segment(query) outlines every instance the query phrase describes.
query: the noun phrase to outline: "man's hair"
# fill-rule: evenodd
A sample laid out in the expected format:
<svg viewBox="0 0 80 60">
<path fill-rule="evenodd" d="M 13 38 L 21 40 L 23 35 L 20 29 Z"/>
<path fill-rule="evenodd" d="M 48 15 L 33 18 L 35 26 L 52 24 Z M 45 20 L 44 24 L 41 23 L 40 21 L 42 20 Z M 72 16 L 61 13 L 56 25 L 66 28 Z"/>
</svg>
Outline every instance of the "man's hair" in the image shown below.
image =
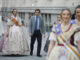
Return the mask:
<svg viewBox="0 0 80 60">
<path fill-rule="evenodd" d="M 36 9 L 35 12 L 38 11 L 39 11 L 40 14 L 40 9 Z"/>
</svg>

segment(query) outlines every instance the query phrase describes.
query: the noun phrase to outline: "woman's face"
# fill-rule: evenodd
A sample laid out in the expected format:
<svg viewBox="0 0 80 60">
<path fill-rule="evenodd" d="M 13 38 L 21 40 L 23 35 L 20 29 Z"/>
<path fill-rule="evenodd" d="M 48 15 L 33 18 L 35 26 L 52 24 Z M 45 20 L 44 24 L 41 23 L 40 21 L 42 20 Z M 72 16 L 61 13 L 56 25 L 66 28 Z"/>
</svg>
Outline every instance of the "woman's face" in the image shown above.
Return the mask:
<svg viewBox="0 0 80 60">
<path fill-rule="evenodd" d="M 62 20 L 67 23 L 67 21 L 68 23 L 71 17 L 71 15 L 69 11 L 68 10 L 64 10 L 61 15 Z"/>
<path fill-rule="evenodd" d="M 76 19 L 79 19 L 80 21 L 80 8 L 77 8 L 76 11 Z"/>
<path fill-rule="evenodd" d="M 13 13 L 13 15 L 17 15 L 17 10 L 14 10 Z"/>
</svg>

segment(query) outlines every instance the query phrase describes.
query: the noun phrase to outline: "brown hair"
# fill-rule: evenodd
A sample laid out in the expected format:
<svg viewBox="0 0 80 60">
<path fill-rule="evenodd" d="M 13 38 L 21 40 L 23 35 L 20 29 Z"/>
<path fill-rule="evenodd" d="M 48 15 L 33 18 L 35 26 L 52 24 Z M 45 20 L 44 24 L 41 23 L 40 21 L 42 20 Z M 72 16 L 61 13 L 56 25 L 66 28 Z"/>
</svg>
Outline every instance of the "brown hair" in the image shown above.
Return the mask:
<svg viewBox="0 0 80 60">
<path fill-rule="evenodd" d="M 17 9 L 14 8 L 12 11 L 12 14 L 15 9 L 17 12 Z"/>
<path fill-rule="evenodd" d="M 40 9 L 36 9 L 35 12 L 38 11 L 39 11 L 40 14 Z"/>
<path fill-rule="evenodd" d="M 76 9 L 79 8 L 80 8 L 80 5 L 78 5 L 75 9 L 74 13 L 76 14 Z"/>
</svg>

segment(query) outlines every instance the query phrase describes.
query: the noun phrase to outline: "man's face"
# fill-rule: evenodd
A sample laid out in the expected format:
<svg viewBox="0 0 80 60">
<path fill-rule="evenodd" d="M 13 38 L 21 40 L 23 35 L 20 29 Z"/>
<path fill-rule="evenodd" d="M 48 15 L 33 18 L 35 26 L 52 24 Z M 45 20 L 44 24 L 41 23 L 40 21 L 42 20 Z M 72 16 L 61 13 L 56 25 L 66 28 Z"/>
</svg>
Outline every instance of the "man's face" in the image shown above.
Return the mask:
<svg viewBox="0 0 80 60">
<path fill-rule="evenodd" d="M 40 12 L 39 11 L 35 11 L 35 15 L 38 16 L 40 15 Z"/>
</svg>

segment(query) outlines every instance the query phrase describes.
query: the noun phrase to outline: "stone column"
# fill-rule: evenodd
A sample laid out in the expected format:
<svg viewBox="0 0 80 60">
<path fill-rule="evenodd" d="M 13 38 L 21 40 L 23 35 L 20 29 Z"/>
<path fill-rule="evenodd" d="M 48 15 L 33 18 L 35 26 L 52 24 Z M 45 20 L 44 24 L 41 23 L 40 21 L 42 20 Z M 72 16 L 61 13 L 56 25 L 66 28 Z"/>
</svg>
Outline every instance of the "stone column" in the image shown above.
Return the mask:
<svg viewBox="0 0 80 60">
<path fill-rule="evenodd" d="M 47 21 L 49 27 L 49 14 L 47 14 Z"/>
<path fill-rule="evenodd" d="M 43 18 L 44 24 L 44 26 L 46 22 L 45 21 L 45 14 L 43 14 Z"/>
<path fill-rule="evenodd" d="M 57 15 L 53 14 L 51 16 L 51 23 L 53 26 L 53 23 L 57 21 Z"/>
<path fill-rule="evenodd" d="M 25 13 L 25 17 L 24 21 L 25 27 L 27 25 L 28 27 L 29 23 L 29 14 L 27 13 Z"/>
</svg>

